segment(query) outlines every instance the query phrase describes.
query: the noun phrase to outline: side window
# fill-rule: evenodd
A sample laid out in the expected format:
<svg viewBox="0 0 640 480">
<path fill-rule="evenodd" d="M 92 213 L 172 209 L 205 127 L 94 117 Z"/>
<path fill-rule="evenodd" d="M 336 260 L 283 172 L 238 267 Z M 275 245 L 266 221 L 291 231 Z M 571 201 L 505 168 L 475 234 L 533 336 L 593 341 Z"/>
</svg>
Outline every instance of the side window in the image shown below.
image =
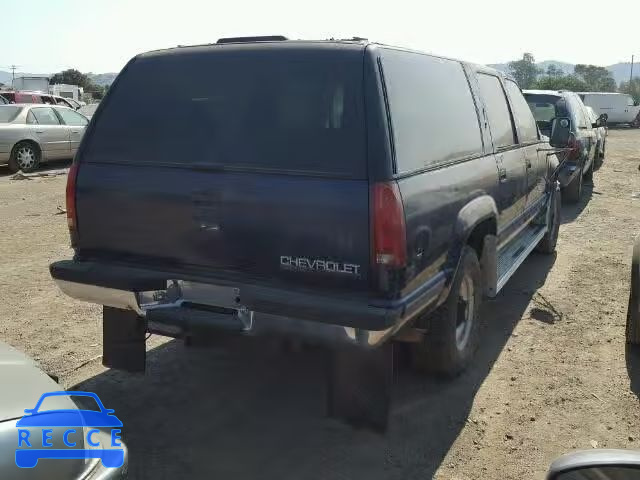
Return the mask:
<svg viewBox="0 0 640 480">
<path fill-rule="evenodd" d="M 88 123 L 87 119 L 74 111 L 61 108 L 57 109 L 57 111 L 60 115 L 66 125 L 73 126 L 86 126 Z"/>
<path fill-rule="evenodd" d="M 38 123 L 32 111 L 29 111 L 27 115 L 27 124 L 36 124 Z"/>
<path fill-rule="evenodd" d="M 538 132 L 535 120 L 532 113 L 517 84 L 508 79 L 505 83 L 508 94 L 511 100 L 511 104 L 515 121 L 517 126 L 520 137 L 519 139 L 520 143 L 538 142 Z"/>
<path fill-rule="evenodd" d="M 37 108 L 32 108 L 31 111 L 35 117 L 38 124 L 43 125 L 59 125 L 60 123 L 55 113 L 52 108 L 48 107 L 39 107 Z"/>
<path fill-rule="evenodd" d="M 480 90 L 485 103 L 493 141 L 495 149 L 499 149 L 511 146 L 516 144 L 516 139 L 509 109 L 505 93 L 499 80 L 496 76 L 479 73 L 478 76 Z"/>
<path fill-rule="evenodd" d="M 577 124 L 578 128 L 587 128 L 590 123 L 587 119 L 583 106 L 582 102 L 575 94 L 571 94 L 566 97 L 569 108 L 572 113 L 572 118 Z"/>
<path fill-rule="evenodd" d="M 398 173 L 405 173 L 483 153 L 481 133 L 475 103 L 462 65 L 458 62 L 416 53 L 384 49 L 381 53 L 381 58 L 393 133 Z"/>
</svg>

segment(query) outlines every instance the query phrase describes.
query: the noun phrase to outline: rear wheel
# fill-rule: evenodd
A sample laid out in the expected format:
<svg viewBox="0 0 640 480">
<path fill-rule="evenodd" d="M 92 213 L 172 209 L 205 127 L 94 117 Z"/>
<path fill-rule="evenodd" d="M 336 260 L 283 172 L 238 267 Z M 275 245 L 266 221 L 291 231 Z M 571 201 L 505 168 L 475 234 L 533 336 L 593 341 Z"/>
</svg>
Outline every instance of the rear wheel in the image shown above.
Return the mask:
<svg viewBox="0 0 640 480">
<path fill-rule="evenodd" d="M 40 162 L 40 151 L 35 144 L 28 142 L 20 142 L 13 148 L 9 162 L 9 168 L 13 173 L 20 171 L 25 172 L 30 172 L 36 169 Z"/>
<path fill-rule="evenodd" d="M 444 304 L 431 316 L 423 343 L 414 346 L 414 366 L 420 370 L 430 372 L 442 377 L 453 377 L 461 373 L 469 364 L 478 346 L 480 326 L 479 310 L 482 296 L 481 270 L 476 253 L 471 247 L 465 246 L 462 253 L 460 265 L 453 280 L 450 293 Z"/>
<path fill-rule="evenodd" d="M 640 236 L 635 242 L 633 252 L 631 278 L 630 295 L 627 314 L 626 333 L 626 340 L 628 344 L 640 345 Z"/>
<path fill-rule="evenodd" d="M 566 198 L 569 203 L 576 203 L 580 201 L 582 190 L 583 177 L 582 172 L 579 172 L 573 180 L 566 186 L 564 190 L 563 197 Z"/>
</svg>

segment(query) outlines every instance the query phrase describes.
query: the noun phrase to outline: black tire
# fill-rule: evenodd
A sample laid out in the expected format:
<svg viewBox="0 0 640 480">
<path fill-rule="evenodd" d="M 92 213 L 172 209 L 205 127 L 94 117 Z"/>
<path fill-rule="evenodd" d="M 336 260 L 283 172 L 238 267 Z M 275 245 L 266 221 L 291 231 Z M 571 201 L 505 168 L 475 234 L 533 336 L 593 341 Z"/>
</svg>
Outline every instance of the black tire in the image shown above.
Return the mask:
<svg viewBox="0 0 640 480">
<path fill-rule="evenodd" d="M 633 252 L 631 278 L 630 294 L 627 314 L 626 333 L 626 343 L 634 345 L 640 345 L 640 236 L 635 242 Z"/>
<path fill-rule="evenodd" d="M 31 172 L 38 168 L 41 158 L 41 152 L 37 145 L 32 142 L 24 141 L 15 145 L 11 153 L 8 165 L 10 170 L 14 173 L 20 171 L 26 173 Z"/>
<path fill-rule="evenodd" d="M 422 343 L 413 346 L 413 355 L 414 367 L 419 370 L 429 372 L 442 377 L 452 378 L 463 372 L 469 364 L 479 344 L 480 322 L 479 313 L 483 289 L 480 265 L 475 251 L 469 246 L 464 246 L 459 267 L 453 280 L 448 298 L 430 317 L 427 332 Z M 462 321 L 467 324 L 464 327 Z"/>
<path fill-rule="evenodd" d="M 582 172 L 579 172 L 573 180 L 573 181 L 566 186 L 563 193 L 563 197 L 570 203 L 577 203 L 580 201 L 582 190 L 583 177 Z"/>
<path fill-rule="evenodd" d="M 598 157 L 596 165 L 598 169 L 602 167 L 606 154 L 606 141 L 605 141 L 602 148 L 602 153 L 598 155 Z"/>
<path fill-rule="evenodd" d="M 594 169 L 596 160 L 596 159 L 595 155 L 594 158 L 589 168 L 585 173 L 584 171 L 584 179 L 588 182 L 592 182 L 593 180 Z"/>
<path fill-rule="evenodd" d="M 558 186 L 553 194 L 549 223 L 549 227 L 544 236 L 536 247 L 536 251 L 546 254 L 550 254 L 555 253 L 561 219 L 561 193 Z"/>
</svg>

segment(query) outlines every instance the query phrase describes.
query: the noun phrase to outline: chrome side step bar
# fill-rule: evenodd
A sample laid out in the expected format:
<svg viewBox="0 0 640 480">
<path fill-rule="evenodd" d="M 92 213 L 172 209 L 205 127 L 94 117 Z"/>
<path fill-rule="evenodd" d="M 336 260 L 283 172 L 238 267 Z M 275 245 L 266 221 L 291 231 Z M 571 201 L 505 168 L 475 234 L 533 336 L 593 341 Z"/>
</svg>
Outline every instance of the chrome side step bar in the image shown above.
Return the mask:
<svg viewBox="0 0 640 480">
<path fill-rule="evenodd" d="M 539 243 L 547 231 L 547 225 L 529 225 L 498 253 L 497 270 L 497 283 L 496 294 L 499 292 L 519 267 Z"/>
</svg>

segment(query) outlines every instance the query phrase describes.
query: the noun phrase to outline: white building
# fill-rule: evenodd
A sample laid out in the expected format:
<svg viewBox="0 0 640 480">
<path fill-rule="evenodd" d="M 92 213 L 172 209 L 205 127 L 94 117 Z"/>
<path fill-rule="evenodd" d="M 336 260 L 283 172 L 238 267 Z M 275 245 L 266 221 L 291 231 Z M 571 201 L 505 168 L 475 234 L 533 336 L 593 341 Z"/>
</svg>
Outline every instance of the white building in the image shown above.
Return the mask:
<svg viewBox="0 0 640 480">
<path fill-rule="evenodd" d="M 56 95 L 66 98 L 70 98 L 76 101 L 81 101 L 84 93 L 83 88 L 76 85 L 60 84 L 53 84 L 55 85 L 50 85 L 49 90 L 50 93 Z"/>
<path fill-rule="evenodd" d="M 23 76 L 15 78 L 12 87 L 16 90 L 33 91 L 39 91 L 44 93 L 48 93 L 49 83 L 49 78 L 45 77 L 29 76 L 31 77 Z"/>
</svg>

